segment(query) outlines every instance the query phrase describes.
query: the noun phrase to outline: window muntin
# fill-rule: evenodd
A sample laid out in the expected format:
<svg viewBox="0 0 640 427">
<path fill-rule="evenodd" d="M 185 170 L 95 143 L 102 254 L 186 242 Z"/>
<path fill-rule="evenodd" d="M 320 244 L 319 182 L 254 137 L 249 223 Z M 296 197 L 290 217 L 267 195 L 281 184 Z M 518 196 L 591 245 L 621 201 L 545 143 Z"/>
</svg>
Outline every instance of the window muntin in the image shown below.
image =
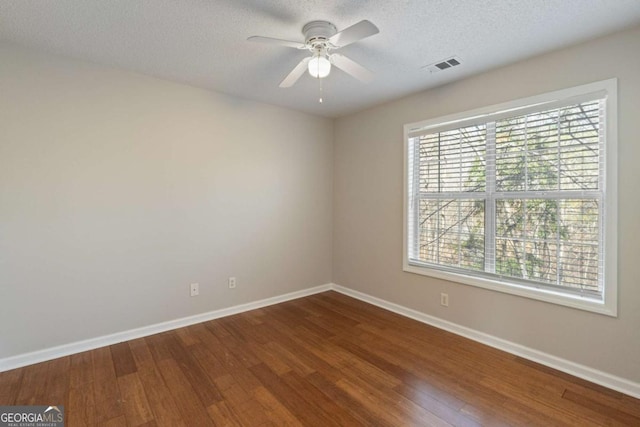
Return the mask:
<svg viewBox="0 0 640 427">
<path fill-rule="evenodd" d="M 488 283 L 490 288 L 515 286 L 527 294 L 538 291 L 562 297 L 580 298 L 600 304 L 605 303 L 605 252 L 606 240 L 605 213 L 607 206 L 605 202 L 607 123 L 607 99 L 611 91 L 609 83 L 609 90 L 598 90 L 558 99 L 517 106 L 511 110 L 496 108 L 495 112 L 471 113 L 453 120 L 432 121 L 406 127 L 407 193 L 405 235 L 405 270 L 449 279 L 466 278 L 463 282 Z M 609 307 L 602 312 L 615 313 L 615 307 Z"/>
</svg>

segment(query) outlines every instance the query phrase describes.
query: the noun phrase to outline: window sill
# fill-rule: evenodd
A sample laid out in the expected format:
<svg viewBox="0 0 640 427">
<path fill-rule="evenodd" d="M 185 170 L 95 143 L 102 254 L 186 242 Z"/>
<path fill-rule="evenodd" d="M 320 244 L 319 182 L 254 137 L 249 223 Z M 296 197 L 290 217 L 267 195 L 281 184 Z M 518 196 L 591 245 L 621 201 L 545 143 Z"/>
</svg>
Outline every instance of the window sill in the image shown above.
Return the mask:
<svg viewBox="0 0 640 427">
<path fill-rule="evenodd" d="M 555 304 L 592 312 L 613 317 L 617 317 L 617 309 L 615 302 L 611 303 L 607 303 L 605 294 L 605 301 L 574 295 L 569 295 L 545 289 L 532 288 L 512 283 L 476 277 L 462 274 L 439 270 L 423 266 L 411 264 L 405 261 L 402 269 L 407 272 L 441 279 L 509 294 Z"/>
</svg>

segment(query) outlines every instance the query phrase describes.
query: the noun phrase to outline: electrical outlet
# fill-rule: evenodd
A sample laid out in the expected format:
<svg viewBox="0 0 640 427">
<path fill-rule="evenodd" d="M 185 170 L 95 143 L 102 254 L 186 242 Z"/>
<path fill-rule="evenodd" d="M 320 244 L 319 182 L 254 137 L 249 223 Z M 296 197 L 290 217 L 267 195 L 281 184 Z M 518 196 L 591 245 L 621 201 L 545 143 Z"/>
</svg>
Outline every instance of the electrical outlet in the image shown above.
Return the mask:
<svg viewBox="0 0 640 427">
<path fill-rule="evenodd" d="M 232 289 L 236 288 L 236 277 L 229 277 L 228 282 L 228 286 L 231 290 Z"/>
<path fill-rule="evenodd" d="M 441 293 L 441 295 L 440 304 L 445 307 L 448 307 L 449 305 L 449 298 L 448 294 L 444 293 Z"/>
<path fill-rule="evenodd" d="M 190 295 L 191 297 L 198 296 L 199 294 L 199 284 L 197 283 L 194 283 L 190 284 Z"/>
</svg>

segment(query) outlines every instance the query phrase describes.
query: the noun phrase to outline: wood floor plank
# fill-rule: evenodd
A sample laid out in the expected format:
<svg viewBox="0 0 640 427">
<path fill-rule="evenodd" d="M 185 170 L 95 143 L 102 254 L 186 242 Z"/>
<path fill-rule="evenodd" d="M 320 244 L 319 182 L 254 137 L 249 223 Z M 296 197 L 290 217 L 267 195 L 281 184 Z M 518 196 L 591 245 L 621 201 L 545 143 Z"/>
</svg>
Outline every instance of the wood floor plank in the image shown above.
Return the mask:
<svg viewBox="0 0 640 427">
<path fill-rule="evenodd" d="M 150 349 L 148 343 L 147 339 L 143 338 L 139 338 L 128 342 L 131 353 L 132 356 L 136 365 L 136 371 L 139 372 L 147 370 L 156 370 L 157 366 Z"/>
<path fill-rule="evenodd" d="M 92 360 L 94 383 L 93 381 L 95 413 L 95 420 L 98 422 L 108 422 L 113 419 L 119 419 L 119 417 L 124 415 L 120 393 L 109 347 L 104 347 L 92 351 Z"/>
<path fill-rule="evenodd" d="M 328 316 L 314 316 L 307 319 L 312 323 L 323 329 L 331 331 L 335 334 L 332 335 L 348 334 L 353 328 L 359 324 L 359 323 L 354 320 L 347 318 L 336 312 L 335 312 Z"/>
<path fill-rule="evenodd" d="M 200 343 L 199 338 L 191 332 L 189 328 L 181 328 L 174 331 L 178 337 L 183 345 L 187 347 Z"/>
<path fill-rule="evenodd" d="M 586 399 L 596 401 L 603 405 L 607 406 L 611 408 L 625 412 L 633 416 L 640 418 L 640 406 L 629 405 L 630 399 L 629 397 L 618 392 L 614 394 L 607 393 L 603 394 L 593 388 L 580 385 L 572 382 L 567 385 L 565 390 L 579 394 Z"/>
<path fill-rule="evenodd" d="M 219 329 L 216 327 L 210 327 L 211 322 L 206 322 L 204 330 L 200 330 L 203 344 L 220 364 L 220 368 L 231 374 L 245 392 L 250 393 L 256 388 L 261 386 L 260 382 L 251 373 L 244 364 L 235 356 L 235 352 L 230 349 L 221 341 L 218 338 L 213 332 L 215 330 L 224 338 L 228 338 L 228 333 L 224 334 L 225 328 Z"/>
<path fill-rule="evenodd" d="M 161 361 L 172 357 L 171 353 L 167 344 L 173 339 L 174 333 L 170 331 L 145 337 L 144 339 L 147 344 L 156 363 L 158 363 Z"/>
<path fill-rule="evenodd" d="M 247 393 L 234 379 L 231 375 L 220 378 L 218 384 L 224 381 L 226 384 L 221 387 L 222 393 L 224 397 L 224 401 L 228 406 L 233 414 L 235 419 L 242 425 L 247 427 L 266 424 L 270 421 L 266 410 L 254 397 L 253 392 Z"/>
<path fill-rule="evenodd" d="M 64 404 L 67 426 L 201 426 L 216 425 L 245 427 L 361 425 L 386 427 L 410 425 L 475 427 L 480 425 L 501 426 L 640 426 L 640 400 L 410 319 L 338 293 L 329 291 L 295 300 L 9 371 L 0 373 L 0 405 L 23 404 Z"/>
<path fill-rule="evenodd" d="M 135 426 L 146 424 L 154 419 L 143 385 L 137 373 L 135 372 L 130 374 L 118 377 L 118 383 L 124 409 L 125 415 L 128 425 Z"/>
<path fill-rule="evenodd" d="M 433 384 L 428 382 L 403 366 L 391 362 L 390 360 L 398 361 L 393 358 L 385 359 L 383 355 L 376 353 L 374 349 L 370 347 L 366 349 L 367 343 L 362 343 L 357 339 L 351 341 L 343 340 L 332 340 L 345 349 L 383 371 L 403 381 L 396 386 L 401 390 L 405 387 L 410 387 L 415 390 L 419 390 L 420 394 L 427 394 L 432 398 L 440 402 L 457 411 L 465 405 L 465 402 L 456 398 L 452 394 L 440 389 Z"/>
<path fill-rule="evenodd" d="M 254 391 L 254 397 L 263 407 L 266 411 L 266 414 L 274 425 L 285 426 L 302 426 L 301 422 L 277 399 L 264 387 L 260 387 Z"/>
<path fill-rule="evenodd" d="M 126 417 L 123 415 L 115 417 L 114 417 L 104 421 L 99 422 L 96 426 L 103 427 L 120 427 L 127 426 Z"/>
<path fill-rule="evenodd" d="M 211 418 L 216 426 L 233 427 L 242 427 L 242 425 L 227 403 L 224 401 L 220 401 L 222 402 L 217 402 L 209 406 L 207 410 Z"/>
<path fill-rule="evenodd" d="M 489 379 L 484 378 L 481 383 L 507 397 L 501 408 L 517 414 L 519 419 L 528 419 L 531 413 L 535 413 L 536 420 L 549 424 L 553 423 L 559 426 L 569 425 L 577 421 L 586 426 L 595 423 L 599 424 L 605 421 L 605 417 L 589 413 L 573 402 L 564 400 L 555 394 L 547 394 L 537 386 L 535 381 L 529 384 L 527 389 L 523 390 L 520 384 L 509 381 L 509 374 L 505 369 L 503 382 L 497 383 L 494 378 Z"/>
<path fill-rule="evenodd" d="M 520 417 L 516 414 L 503 407 L 501 417 L 494 416 L 496 406 L 501 408 L 509 397 L 479 383 L 483 377 L 476 372 L 465 369 L 456 370 L 455 364 L 448 360 L 435 360 L 430 356 L 418 351 L 409 351 L 409 347 L 402 347 L 397 339 L 397 333 L 389 337 L 380 336 L 373 342 L 369 344 L 375 349 L 376 353 L 389 360 L 394 360 L 406 369 L 419 375 L 428 385 L 434 385 L 439 389 L 443 390 L 457 400 L 464 401 L 465 405 L 461 410 L 477 420 L 485 422 L 487 420 L 494 424 L 499 424 L 498 420 L 505 420 L 506 425 L 515 424 Z"/>
<path fill-rule="evenodd" d="M 159 426 L 185 426 L 184 422 L 181 416 L 174 399 L 172 390 L 169 390 L 158 372 L 154 370 L 146 370 L 138 373 L 145 390 L 149 404 L 154 415 L 154 418 Z"/>
<path fill-rule="evenodd" d="M 306 376 L 316 371 L 315 370 L 311 363 L 306 363 L 302 358 L 300 353 L 294 349 L 289 350 L 284 346 L 277 342 L 270 342 L 263 346 L 272 351 L 275 356 L 291 367 L 292 370 L 302 376 Z"/>
<path fill-rule="evenodd" d="M 582 379 L 557 370 L 523 358 L 521 357 L 515 357 L 514 360 L 517 364 L 529 368 L 529 372 L 535 371 L 545 373 L 550 378 L 554 378 L 556 383 L 559 380 L 563 380 L 563 383 L 573 384 L 581 387 L 590 389 L 599 395 L 606 396 L 616 399 L 622 399 L 625 395 L 619 392 Z"/>
<path fill-rule="evenodd" d="M 118 344 L 111 345 L 110 349 L 115 370 L 116 376 L 119 377 L 127 375 L 136 372 L 137 368 L 131 353 L 129 345 L 126 341 Z"/>
<path fill-rule="evenodd" d="M 595 427 L 601 423 L 595 423 L 587 417 L 579 417 L 573 416 L 563 411 L 559 411 L 555 408 L 545 406 L 544 404 L 532 403 L 525 404 L 520 399 L 514 398 L 507 398 L 503 404 L 496 408 L 496 413 L 505 418 L 503 414 L 507 413 L 510 418 L 510 423 L 517 425 L 551 425 L 559 427 L 566 427 L 571 426 L 577 423 L 582 427 Z"/>
<path fill-rule="evenodd" d="M 254 335 L 250 327 L 248 323 L 244 321 L 240 315 L 233 315 L 227 317 L 218 319 L 218 323 L 224 326 L 226 333 L 222 336 L 218 336 L 221 340 L 227 337 L 232 336 L 240 340 L 247 342 L 251 340 L 255 341 Z"/>
<path fill-rule="evenodd" d="M 170 352 L 182 371 L 184 376 L 191 384 L 194 390 L 200 399 L 204 407 L 206 407 L 215 402 L 222 400 L 222 397 L 215 385 L 208 377 L 192 354 L 184 348 L 176 335 L 167 341 L 167 345 Z"/>
<path fill-rule="evenodd" d="M 187 426 L 209 426 L 214 425 L 208 416 L 205 408 L 202 404 L 200 399 L 185 376 L 175 360 L 169 358 L 161 360 L 158 364 L 159 370 L 166 384 L 172 395 L 182 419 Z"/>
<path fill-rule="evenodd" d="M 230 351 L 235 357 L 239 361 L 246 367 L 251 367 L 261 362 L 253 353 L 249 346 L 248 346 L 246 337 L 249 333 L 243 333 L 242 329 L 238 327 L 236 323 L 227 319 L 220 319 L 220 323 L 225 327 L 226 331 L 231 331 L 227 334 L 216 335 L 226 350 Z M 211 332 L 215 334 L 219 333 L 219 329 L 212 329 Z"/>
<path fill-rule="evenodd" d="M 67 356 L 50 361 L 47 374 L 44 398 L 48 405 L 60 405 L 64 406 L 68 405 L 71 357 Z"/>
<path fill-rule="evenodd" d="M 447 420 L 455 426 L 464 427 L 477 427 L 482 425 L 480 423 L 465 415 L 435 398 L 427 391 L 416 389 L 405 384 L 400 384 L 394 387 L 394 391 L 442 419 Z"/>
<path fill-rule="evenodd" d="M 284 361 L 278 356 L 276 352 L 268 348 L 268 346 L 257 344 L 259 343 L 252 343 L 251 346 L 253 352 L 260 360 L 263 363 L 267 366 L 274 372 L 278 375 L 281 375 L 287 372 L 291 371 L 292 368 Z"/>
<path fill-rule="evenodd" d="M 571 401 L 580 405 L 586 410 L 593 411 L 606 417 L 606 418 L 615 420 L 619 422 L 623 425 L 634 426 L 640 426 L 640 417 L 635 416 L 624 410 L 621 410 L 602 403 L 602 402 L 583 395 L 570 390 L 566 390 L 562 397 L 563 399 Z"/>
<path fill-rule="evenodd" d="M 47 404 L 40 399 L 43 399 L 46 385 L 45 381 L 43 380 L 46 376 L 49 365 L 50 362 L 42 362 L 30 366 L 24 370 L 23 377 L 21 383 L 20 388 L 15 400 L 15 405 L 26 405 Z"/>
<path fill-rule="evenodd" d="M 69 388 L 77 388 L 84 384 L 93 382 L 94 379 L 93 374 L 93 369 L 92 352 L 90 351 L 83 352 L 71 355 L 71 362 L 69 384 Z"/>
<path fill-rule="evenodd" d="M 171 390 L 168 389 L 144 339 L 130 341 L 130 347 L 135 361 L 138 368 L 138 376 L 143 386 L 147 399 L 155 420 L 158 426 L 185 426 L 184 422 L 174 400 Z"/>
<path fill-rule="evenodd" d="M 410 327 L 400 315 L 368 304 L 336 293 L 325 293 L 314 295 L 309 298 L 312 303 L 324 309 L 326 313 L 338 313 L 354 320 L 361 324 L 379 324 L 382 319 L 387 327 L 400 322 L 404 328 Z"/>
<path fill-rule="evenodd" d="M 364 383 L 356 380 L 344 378 L 336 384 L 370 412 L 374 413 L 376 417 L 382 420 L 387 424 L 396 426 L 405 424 L 416 425 L 425 425 L 442 427 L 451 426 L 435 416 L 429 417 L 428 412 L 424 410 L 420 417 L 416 417 L 414 411 L 408 411 L 404 413 L 397 405 L 397 401 L 394 397 L 390 397 L 391 393 L 387 390 L 383 391 L 373 389 Z M 412 404 L 416 407 L 418 405 Z"/>
<path fill-rule="evenodd" d="M 333 421 L 342 426 L 347 425 L 352 425 L 354 426 L 363 425 L 358 419 L 351 414 L 349 410 L 339 405 L 311 383 L 299 375 L 294 370 L 280 377 L 284 383 L 300 394 L 303 399 L 307 401 L 310 405 L 317 405 L 323 409 L 323 412 L 330 414 Z"/>
<path fill-rule="evenodd" d="M 229 374 L 229 372 L 219 360 L 201 343 L 190 347 L 190 352 L 210 380 L 214 382 L 216 378 Z"/>
<path fill-rule="evenodd" d="M 270 319 L 279 321 L 283 324 L 288 325 L 304 326 L 305 327 L 320 337 L 326 338 L 334 336 L 335 332 L 324 328 L 311 321 L 305 317 L 297 317 L 293 314 L 288 312 L 284 307 L 275 306 L 267 307 L 264 309 Z"/>
<path fill-rule="evenodd" d="M 202 329 L 197 330 L 201 338 L 202 342 L 206 347 L 216 358 L 222 365 L 227 372 L 231 372 L 239 366 L 244 366 L 228 348 L 224 344 L 217 336 L 227 337 L 230 334 L 220 325 L 216 325 L 215 322 L 205 322 Z"/>
<path fill-rule="evenodd" d="M 93 382 L 82 382 L 69 389 L 69 404 L 65 408 L 65 413 L 66 421 L 70 427 L 75 426 L 91 426 L 96 424 L 95 414 L 96 410 L 94 400 L 94 395 Z"/>
<path fill-rule="evenodd" d="M 255 326 L 262 324 L 265 317 L 265 315 L 264 311 L 260 308 L 258 309 L 257 309 L 245 312 L 239 314 L 242 318 L 246 320 Z"/>
<path fill-rule="evenodd" d="M 271 393 L 281 397 L 282 404 L 286 406 L 289 411 L 305 425 L 312 425 L 335 426 L 339 425 L 329 413 L 325 413 L 318 405 L 308 403 L 295 388 L 293 388 L 274 373 L 265 364 L 259 364 L 250 369 Z"/>
<path fill-rule="evenodd" d="M 371 411 L 366 405 L 362 405 L 359 401 L 334 383 L 318 372 L 316 372 L 305 378 L 327 396 L 332 399 L 338 404 L 350 412 L 352 416 L 356 418 L 364 425 L 373 425 L 383 427 L 394 426 L 383 418 L 379 416 L 375 411 Z"/>
<path fill-rule="evenodd" d="M 9 406 L 14 405 L 17 398 L 20 387 L 22 383 L 22 379 L 26 369 L 24 368 L 20 368 L 0 373 L 0 406 Z"/>
<path fill-rule="evenodd" d="M 270 328 L 270 342 L 277 343 L 288 350 L 290 353 L 294 354 L 296 359 L 307 367 L 311 367 L 315 370 L 320 370 L 326 375 L 338 374 L 338 370 L 324 359 L 330 359 L 337 362 L 337 357 L 327 357 L 328 353 L 323 351 L 319 345 L 325 341 L 325 340 L 303 326 L 295 325 L 291 328 L 277 320 L 271 319 L 265 319 L 265 325 Z"/>
<path fill-rule="evenodd" d="M 306 313 L 305 317 L 320 316 L 326 313 L 326 309 L 322 307 L 318 307 L 314 302 L 312 298 L 313 296 L 303 298 L 296 300 L 296 304 L 298 308 L 302 310 Z"/>
<path fill-rule="evenodd" d="M 512 414 L 506 415 L 501 412 L 502 405 L 494 406 L 475 406 L 470 404 L 465 406 L 460 410 L 464 415 L 475 420 L 483 426 L 502 427 L 514 427 L 527 425 L 525 421 L 520 419 Z"/>
</svg>

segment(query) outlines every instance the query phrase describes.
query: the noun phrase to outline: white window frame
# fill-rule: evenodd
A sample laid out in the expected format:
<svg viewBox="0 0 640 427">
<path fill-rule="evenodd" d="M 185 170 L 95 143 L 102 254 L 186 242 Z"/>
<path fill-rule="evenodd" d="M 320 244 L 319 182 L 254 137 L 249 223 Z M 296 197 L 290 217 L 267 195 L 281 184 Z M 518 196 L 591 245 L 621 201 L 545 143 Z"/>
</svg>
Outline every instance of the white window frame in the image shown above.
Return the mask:
<svg viewBox="0 0 640 427">
<path fill-rule="evenodd" d="M 408 272 L 538 300 L 602 314 L 617 318 L 617 172 L 618 168 L 617 149 L 617 78 L 605 80 L 508 102 L 441 117 L 404 125 L 404 202 L 403 225 L 403 271 Z M 485 121 L 485 117 L 503 115 L 510 116 L 531 111 L 540 111 L 555 104 L 564 103 L 574 98 L 578 100 L 596 94 L 604 94 L 606 105 L 604 157 L 605 161 L 604 217 L 604 287 L 602 299 L 567 293 L 546 288 L 538 288 L 511 282 L 507 279 L 479 277 L 461 272 L 453 272 L 410 263 L 409 256 L 411 241 L 408 234 L 413 227 L 409 223 L 412 214 L 410 205 L 412 188 L 415 184 L 412 170 L 413 166 L 409 161 L 409 141 L 413 136 L 435 129 L 441 129 L 449 125 L 462 126 Z"/>
</svg>

